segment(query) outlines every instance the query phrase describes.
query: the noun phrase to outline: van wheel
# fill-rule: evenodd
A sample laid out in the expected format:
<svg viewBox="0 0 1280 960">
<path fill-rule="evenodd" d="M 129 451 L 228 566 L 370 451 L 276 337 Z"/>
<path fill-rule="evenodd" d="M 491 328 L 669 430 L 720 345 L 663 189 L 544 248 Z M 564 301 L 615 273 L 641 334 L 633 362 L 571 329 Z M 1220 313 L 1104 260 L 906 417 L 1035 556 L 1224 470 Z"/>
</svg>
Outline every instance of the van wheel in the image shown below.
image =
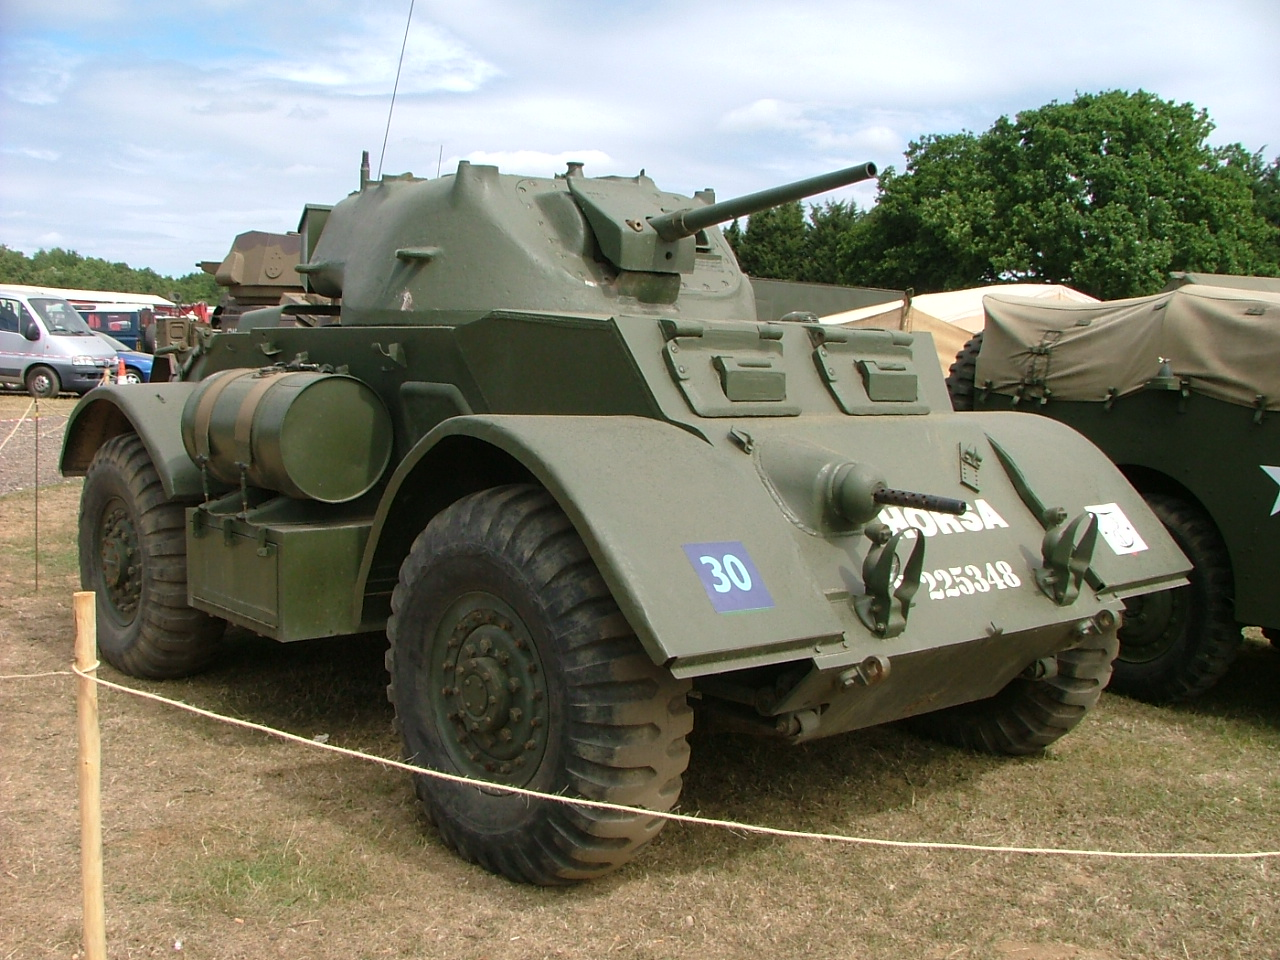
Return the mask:
<svg viewBox="0 0 1280 960">
<path fill-rule="evenodd" d="M 692 714 L 686 700 L 691 685 L 653 663 L 626 622 L 572 524 L 545 490 L 520 484 L 487 490 L 462 498 L 435 517 L 417 539 L 401 569 L 388 626 L 388 695 L 395 707 L 407 759 L 423 767 L 483 781 L 664 811 L 677 802 L 688 760 Z M 445 843 L 471 862 L 520 882 L 554 885 L 597 877 L 622 865 L 658 833 L 665 821 L 648 816 L 572 806 L 416 775 L 416 791 Z"/>
<path fill-rule="evenodd" d="M 26 388 L 32 397 L 42 399 L 55 398 L 61 391 L 61 382 L 56 371 L 46 366 L 37 365 L 30 368 L 27 373 L 25 379 Z"/>
<path fill-rule="evenodd" d="M 1075 646 L 1056 655 L 1057 675 L 1041 679 L 1016 678 L 994 696 L 912 718 L 907 726 L 919 733 L 952 745 L 988 753 L 1018 756 L 1036 753 L 1072 730 L 1097 702 L 1110 677 L 1119 642 L 1114 629 L 1107 632 L 1095 632 Z"/>
<path fill-rule="evenodd" d="M 1168 702 L 1188 699 L 1203 693 L 1222 677 L 1236 657 L 1243 642 L 1242 630 L 1233 617 L 1233 579 L 1228 552 L 1213 522 L 1195 506 L 1177 498 L 1150 493 L 1144 498 L 1192 564 L 1187 586 L 1131 598 L 1126 603 L 1125 622 L 1120 632 L 1120 648 L 1111 685 L 1112 690 L 1153 702 Z"/>
<path fill-rule="evenodd" d="M 123 672 L 134 677 L 161 679 L 190 675 L 207 666 L 219 649 L 225 622 L 188 606 L 184 505 L 167 500 L 155 468 L 139 436 L 131 433 L 113 437 L 98 450 L 85 475 L 79 522 L 79 552 L 82 589 L 95 591 L 98 644 L 102 658 Z"/>
</svg>

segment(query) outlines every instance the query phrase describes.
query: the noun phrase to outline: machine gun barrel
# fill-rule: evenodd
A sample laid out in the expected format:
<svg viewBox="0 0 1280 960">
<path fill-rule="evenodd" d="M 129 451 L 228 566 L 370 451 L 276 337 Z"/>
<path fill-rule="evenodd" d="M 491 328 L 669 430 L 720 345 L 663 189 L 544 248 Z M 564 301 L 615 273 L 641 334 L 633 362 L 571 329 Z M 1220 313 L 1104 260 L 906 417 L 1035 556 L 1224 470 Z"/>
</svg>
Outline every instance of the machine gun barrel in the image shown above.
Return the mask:
<svg viewBox="0 0 1280 960">
<path fill-rule="evenodd" d="M 892 505 L 915 508 L 960 516 L 965 514 L 968 508 L 965 501 L 951 498 L 909 491 L 881 487 L 874 491 L 873 498 L 876 503 L 884 505 Z"/>
<path fill-rule="evenodd" d="M 698 231 L 710 226 L 875 177 L 878 170 L 873 162 L 866 163 L 705 206 L 686 208 L 649 219 L 650 224 L 664 241 L 670 242 L 693 235 Z"/>
</svg>

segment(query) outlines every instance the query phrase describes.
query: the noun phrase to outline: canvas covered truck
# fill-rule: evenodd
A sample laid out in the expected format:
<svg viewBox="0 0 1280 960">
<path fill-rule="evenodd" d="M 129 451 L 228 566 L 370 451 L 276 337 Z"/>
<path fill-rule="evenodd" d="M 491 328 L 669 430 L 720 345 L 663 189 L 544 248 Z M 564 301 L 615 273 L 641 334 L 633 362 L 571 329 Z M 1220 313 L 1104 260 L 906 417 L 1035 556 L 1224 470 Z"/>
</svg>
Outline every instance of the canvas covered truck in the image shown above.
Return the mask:
<svg viewBox="0 0 1280 960">
<path fill-rule="evenodd" d="M 409 760 L 478 781 L 627 804 L 641 812 L 605 812 L 415 776 L 418 793 L 445 842 L 466 857 L 516 880 L 550 884 L 595 877 L 627 861 L 662 825 L 642 810 L 667 811 L 678 801 L 693 718 L 798 743 L 910 716 L 949 740 L 1003 753 L 1033 753 L 1076 726 L 1108 680 L 1124 598 L 1183 582 L 1187 563 L 1139 496 L 1099 451 L 1072 430 L 1037 417 L 953 414 L 931 344 L 900 333 L 757 320 L 752 290 L 715 224 L 874 174 L 869 164 L 725 202 L 664 192 L 645 176 L 588 178 L 578 163 L 554 178 L 516 176 L 465 162 L 444 178 L 370 177 L 365 162 L 357 191 L 334 207 L 308 206 L 301 225 L 301 273 L 311 291 L 335 301 L 314 327 L 288 323 L 290 305 L 246 313 L 235 332 L 207 333 L 186 345 L 172 382 L 100 389 L 69 420 L 61 468 L 85 479 L 80 522 L 81 580 L 97 594 L 101 655 L 126 674 L 177 677 L 209 664 L 228 621 L 284 642 L 386 629 L 389 688 Z"/>
<path fill-rule="evenodd" d="M 1094 304 L 1055 304 L 1001 295 L 986 297 L 986 330 L 965 345 L 947 381 L 956 409 L 1030 411 L 1066 424 L 1086 435 L 1107 454 L 1148 501 L 1195 566 L 1186 586 L 1129 599 L 1112 687 L 1153 702 L 1183 700 L 1203 693 L 1226 673 L 1242 645 L 1242 625 L 1260 626 L 1273 642 L 1280 636 L 1280 405 L 1280 295 L 1275 278 L 1208 278 L 1232 286 L 1186 283 L 1154 296 Z"/>
</svg>

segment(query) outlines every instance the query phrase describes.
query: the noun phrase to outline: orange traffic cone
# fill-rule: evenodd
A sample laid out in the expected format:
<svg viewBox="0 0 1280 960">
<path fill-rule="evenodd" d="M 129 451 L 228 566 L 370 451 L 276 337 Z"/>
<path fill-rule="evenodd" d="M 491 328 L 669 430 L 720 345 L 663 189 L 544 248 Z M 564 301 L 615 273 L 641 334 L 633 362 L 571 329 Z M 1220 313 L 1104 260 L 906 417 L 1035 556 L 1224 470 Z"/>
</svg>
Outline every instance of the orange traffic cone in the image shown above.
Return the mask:
<svg viewBox="0 0 1280 960">
<path fill-rule="evenodd" d="M 126 372 L 125 364 L 122 358 L 117 357 L 116 383 L 121 383 L 125 382 Z"/>
</svg>

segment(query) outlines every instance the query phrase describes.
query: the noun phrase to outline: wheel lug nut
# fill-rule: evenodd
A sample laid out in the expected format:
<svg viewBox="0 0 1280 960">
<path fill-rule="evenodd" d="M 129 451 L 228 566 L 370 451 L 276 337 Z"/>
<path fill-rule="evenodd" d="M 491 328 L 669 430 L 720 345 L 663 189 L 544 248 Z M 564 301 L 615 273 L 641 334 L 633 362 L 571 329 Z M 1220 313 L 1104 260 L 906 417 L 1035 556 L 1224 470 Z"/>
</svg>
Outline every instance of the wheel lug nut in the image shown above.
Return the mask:
<svg viewBox="0 0 1280 960">
<path fill-rule="evenodd" d="M 524 751 L 533 751 L 536 747 L 536 743 L 532 738 L 524 743 Z"/>
<path fill-rule="evenodd" d="M 530 722 L 531 728 L 537 728 L 541 727 L 542 723 L 542 719 L 538 717 L 534 717 Z"/>
<path fill-rule="evenodd" d="M 512 741 L 513 737 L 511 731 L 505 727 L 500 730 L 498 736 L 504 742 L 508 743 Z"/>
<path fill-rule="evenodd" d="M 510 692 L 518 692 L 521 688 L 521 683 L 518 678 L 512 677 L 507 681 L 507 687 Z"/>
<path fill-rule="evenodd" d="M 522 718 L 523 714 L 521 709 L 517 708 L 512 708 L 509 712 L 509 721 L 513 723 L 518 723 Z"/>
</svg>

